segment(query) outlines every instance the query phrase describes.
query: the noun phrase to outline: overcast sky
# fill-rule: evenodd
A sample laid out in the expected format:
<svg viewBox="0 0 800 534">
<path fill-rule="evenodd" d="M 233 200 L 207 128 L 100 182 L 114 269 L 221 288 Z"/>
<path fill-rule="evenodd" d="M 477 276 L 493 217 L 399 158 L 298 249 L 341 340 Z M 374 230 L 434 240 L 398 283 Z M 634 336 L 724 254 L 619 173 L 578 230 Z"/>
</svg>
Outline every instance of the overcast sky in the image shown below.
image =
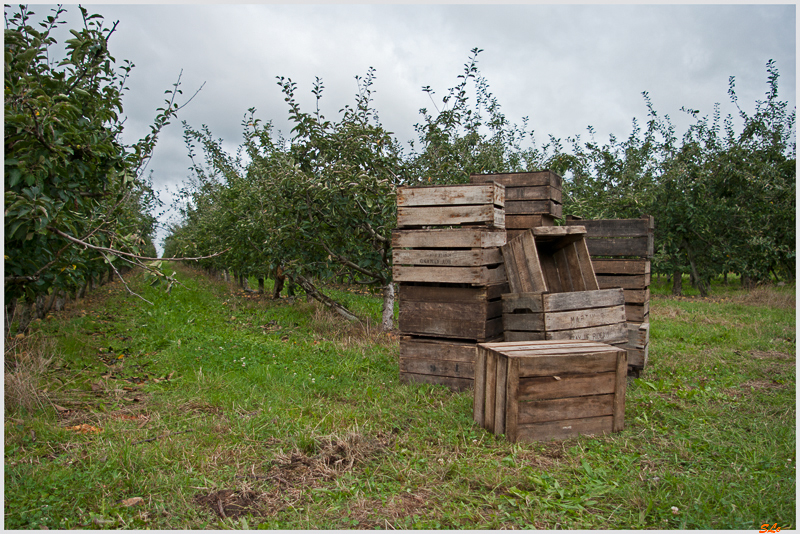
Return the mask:
<svg viewBox="0 0 800 534">
<path fill-rule="evenodd" d="M 313 111 L 312 85 L 316 75 L 324 81 L 322 111 L 328 119 L 339 119 L 338 110 L 354 101 L 357 75 L 363 76 L 371 66 L 376 69 L 374 103 L 383 124 L 403 143 L 416 138 L 413 125 L 421 120 L 420 107 L 434 108 L 422 86 L 430 86 L 440 98 L 455 85 L 472 48 L 481 47 L 478 66 L 509 121 L 519 123 L 526 116 L 539 144 L 551 134 L 561 138 L 585 133 L 589 124 L 595 128 L 597 141 L 606 142 L 610 133 L 624 139 L 631 131 L 631 119 L 646 120 L 646 109 L 641 93 L 647 90 L 657 112 L 671 116 L 680 136 L 689 122 L 679 110 L 683 106 L 711 115 L 715 101 L 722 103 L 723 114 L 736 112 L 727 102 L 728 77 L 735 76 L 740 105 L 749 113 L 767 90 L 766 62 L 774 58 L 780 73 L 780 98 L 795 107 L 796 83 L 796 8 L 795 4 L 757 5 L 423 5 L 236 5 L 132 5 L 98 4 L 85 7 L 104 16 L 108 24 L 120 21 L 108 47 L 117 60 L 130 59 L 135 65 L 124 102 L 127 143 L 147 134 L 156 109 L 183 69 L 182 88 L 187 97 L 205 82 L 204 88 L 163 133 L 150 166 L 157 190 L 173 189 L 188 175 L 189 162 L 182 138 L 181 119 L 198 128 L 204 124 L 233 151 L 241 141 L 241 120 L 249 107 L 258 108 L 257 116 L 288 134 L 287 109 L 275 76 L 285 76 L 298 83 L 298 100 L 307 111 Z M 78 21 L 78 8 L 67 5 L 69 21 Z M 51 6 L 32 6 L 37 15 L 44 16 Z"/>
</svg>

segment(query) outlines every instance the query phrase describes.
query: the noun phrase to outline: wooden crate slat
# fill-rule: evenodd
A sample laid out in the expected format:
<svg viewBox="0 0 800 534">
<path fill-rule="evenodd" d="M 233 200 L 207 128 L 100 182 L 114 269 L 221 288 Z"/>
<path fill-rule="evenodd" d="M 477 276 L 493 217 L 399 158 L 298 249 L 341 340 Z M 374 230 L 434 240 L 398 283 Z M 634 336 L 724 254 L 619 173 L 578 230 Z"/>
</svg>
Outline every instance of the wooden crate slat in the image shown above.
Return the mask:
<svg viewBox="0 0 800 534">
<path fill-rule="evenodd" d="M 561 284 L 561 279 L 558 272 L 558 267 L 552 254 L 541 254 L 539 257 L 539 263 L 545 282 L 546 291 L 549 291 L 553 293 L 559 293 L 565 291 Z"/>
<path fill-rule="evenodd" d="M 547 290 L 541 267 L 540 262 L 533 235 L 529 232 L 507 242 L 501 249 L 508 271 L 512 269 L 516 272 L 509 277 L 509 284 L 511 291 L 515 293 L 532 292 L 542 292 Z"/>
<path fill-rule="evenodd" d="M 649 274 L 635 275 L 598 275 L 596 276 L 599 287 L 603 289 L 612 288 L 633 289 L 642 290 L 650 286 L 651 280 L 651 275 Z"/>
<path fill-rule="evenodd" d="M 600 289 L 590 257 L 586 240 L 584 239 L 574 244 L 575 249 L 578 260 L 581 266 L 581 272 L 583 276 L 585 288 L 587 291 Z"/>
<path fill-rule="evenodd" d="M 476 184 L 414 187 L 402 186 L 397 188 L 397 207 L 428 206 L 446 206 L 492 204 L 500 207 L 504 206 L 505 188 L 502 184 L 486 183 L 488 184 Z"/>
<path fill-rule="evenodd" d="M 478 205 L 474 206 L 436 206 L 414 207 L 397 207 L 398 216 L 397 223 L 398 228 L 420 226 L 446 226 L 470 224 L 482 224 L 490 227 L 499 228 L 505 228 L 505 213 L 503 209 L 488 205 Z"/>
<path fill-rule="evenodd" d="M 474 363 L 470 362 L 453 361 L 438 359 L 414 358 L 407 358 L 401 357 L 399 360 L 399 368 L 401 373 L 423 374 L 462 378 L 473 380 L 474 376 Z"/>
<path fill-rule="evenodd" d="M 622 431 L 624 427 L 625 397 L 627 381 L 626 379 L 628 366 L 627 359 L 627 351 L 617 353 L 616 379 L 614 391 L 613 408 L 613 422 L 612 431 L 617 432 Z"/>
<path fill-rule="evenodd" d="M 528 215 L 541 214 L 550 215 L 560 219 L 562 215 L 562 205 L 551 200 L 523 200 L 513 201 L 507 200 L 505 203 L 505 213 L 512 215 Z"/>
<path fill-rule="evenodd" d="M 545 310 L 543 300 L 544 293 L 532 292 L 527 292 L 523 293 L 506 293 L 502 295 L 502 312 L 505 314 L 512 314 L 518 311 L 526 311 L 530 313 L 542 312 Z"/>
<path fill-rule="evenodd" d="M 393 266 L 393 277 L 395 282 L 429 282 L 462 283 L 481 285 L 486 285 L 506 282 L 505 266 L 501 264 L 497 266 L 463 267 L 415 266 Z"/>
<path fill-rule="evenodd" d="M 649 317 L 649 302 L 642 305 L 636 304 L 625 304 L 625 311 L 627 322 L 640 323 L 646 322 Z"/>
<path fill-rule="evenodd" d="M 646 289 L 625 289 L 624 292 L 625 304 L 643 304 L 649 302 L 650 298 L 650 289 L 648 288 Z"/>
<path fill-rule="evenodd" d="M 493 181 L 508 187 L 541 186 L 551 186 L 561 190 L 562 178 L 557 174 L 548 170 L 543 171 L 512 173 L 476 174 L 470 174 L 470 179 L 471 183 L 484 183 Z"/>
<path fill-rule="evenodd" d="M 557 267 L 557 271 L 559 278 L 559 282 L 563 292 L 572 292 L 577 290 L 573 281 L 573 277 L 576 276 L 580 279 L 580 272 L 575 273 L 571 272 L 565 248 L 561 247 L 553 255 L 553 260 Z"/>
<path fill-rule="evenodd" d="M 567 216 L 566 225 L 581 225 L 586 227 L 590 237 L 642 237 L 653 233 L 654 229 L 654 218 L 651 216 L 647 216 L 637 219 L 584 219 Z"/>
<path fill-rule="evenodd" d="M 517 441 L 529 442 L 547 440 L 561 440 L 580 435 L 599 435 L 612 433 L 613 416 L 603 416 L 590 418 L 574 419 L 517 426 Z"/>
<path fill-rule="evenodd" d="M 486 387 L 486 363 L 488 350 L 478 344 L 477 349 L 475 364 L 474 386 L 473 393 L 473 421 L 484 428 Z"/>
<path fill-rule="evenodd" d="M 545 339 L 550 340 L 589 340 L 612 344 L 626 339 L 628 335 L 626 324 L 621 322 L 612 324 L 592 327 L 555 331 L 549 331 L 545 332 Z"/>
<path fill-rule="evenodd" d="M 612 353 L 596 350 L 582 349 L 586 354 L 574 355 L 574 350 L 554 349 L 551 356 L 533 359 L 525 358 L 520 361 L 520 376 L 547 376 L 558 375 L 566 368 L 573 372 L 595 373 L 607 369 L 616 362 L 616 352 Z"/>
<path fill-rule="evenodd" d="M 570 419 L 596 417 L 613 415 L 615 394 L 611 393 L 606 395 L 594 395 L 587 397 L 573 397 L 534 401 L 519 401 L 518 406 L 518 426 L 527 424 L 560 421 Z"/>
<path fill-rule="evenodd" d="M 445 361 L 468 363 L 473 364 L 477 356 L 477 344 L 461 341 L 436 339 L 413 336 L 402 336 L 399 341 L 399 357 L 409 359 L 447 360 Z"/>
<path fill-rule="evenodd" d="M 507 238 L 506 232 L 501 229 L 475 228 L 464 227 L 449 229 L 408 229 L 392 230 L 392 248 L 434 248 L 457 249 L 486 248 L 500 247 L 506 244 Z"/>
<path fill-rule="evenodd" d="M 541 310 L 547 312 L 560 312 L 572 310 L 580 310 L 594 308 L 603 308 L 624 305 L 624 295 L 623 290 L 616 288 L 601 290 L 568 292 L 570 293 L 549 293 L 541 294 Z M 534 294 L 520 293 L 518 299 L 522 302 L 527 302 L 532 299 Z M 503 301 L 513 302 L 514 298 L 503 295 Z M 508 309 L 504 303 L 504 312 Z"/>
<path fill-rule="evenodd" d="M 503 329 L 502 318 L 499 314 L 500 307 L 499 302 L 491 303 L 492 307 L 487 310 L 463 310 L 459 316 L 457 307 L 450 307 L 442 303 L 426 303 L 410 302 L 400 306 L 399 327 L 402 332 L 410 334 L 474 340 L 484 340 L 502 335 Z"/>
<path fill-rule="evenodd" d="M 517 331 L 523 331 L 540 332 L 545 333 L 545 321 L 543 313 L 521 313 L 517 314 L 511 313 L 502 314 L 504 332 Z M 543 335 L 540 339 L 545 339 Z"/>
<path fill-rule="evenodd" d="M 496 365 L 496 371 L 497 375 L 495 388 L 494 411 L 494 424 L 492 432 L 497 435 L 504 434 L 506 418 L 505 408 L 506 392 L 508 388 L 507 379 L 507 373 L 509 360 L 505 358 L 497 358 Z"/>
<path fill-rule="evenodd" d="M 491 249 L 481 249 L 477 248 L 470 250 L 413 250 L 393 249 L 392 254 L 393 265 L 418 265 L 441 266 L 473 266 L 496 265 L 504 262 L 499 248 Z"/>
<path fill-rule="evenodd" d="M 577 249 L 576 251 L 575 243 L 571 243 L 562 249 L 567 266 L 571 274 L 572 292 L 581 292 L 586 291 L 586 274 L 582 268 L 582 264 L 579 259 Z"/>
<path fill-rule="evenodd" d="M 649 343 L 649 339 L 650 323 L 627 323 L 628 337 L 628 342 L 626 346 L 628 348 L 633 348 L 644 349 Z"/>
<path fill-rule="evenodd" d="M 506 230 L 523 230 L 538 227 L 554 227 L 555 223 L 555 217 L 550 215 L 543 214 L 529 215 L 515 215 L 506 213 L 505 221 L 506 225 Z M 510 235 L 508 239 L 512 238 Z"/>
<path fill-rule="evenodd" d="M 501 299 L 502 295 L 508 293 L 509 287 L 507 283 L 465 287 L 452 286 L 420 285 L 400 282 L 398 286 L 398 302 L 405 301 L 454 303 L 464 303 L 468 304 L 479 303 Z"/>
<path fill-rule="evenodd" d="M 653 245 L 652 240 L 648 237 L 620 238 L 593 238 L 587 236 L 586 240 L 588 249 L 591 256 L 634 256 L 653 257 Z"/>
<path fill-rule="evenodd" d="M 626 310 L 624 305 L 602 308 L 594 308 L 582 310 L 574 310 L 562 312 L 552 312 L 544 314 L 545 331 L 549 332 L 559 330 L 571 330 L 626 322 Z"/>
<path fill-rule="evenodd" d="M 651 273 L 651 264 L 650 260 L 642 259 L 615 259 L 595 258 L 591 260 L 596 275 L 642 275 Z"/>
<path fill-rule="evenodd" d="M 528 341 L 541 341 L 545 340 L 545 331 L 516 331 L 505 328 L 505 323 L 504 324 L 504 340 L 509 342 Z M 503 320 L 505 321 L 505 315 Z"/>
<path fill-rule="evenodd" d="M 529 401 L 570 397 L 579 397 L 589 395 L 613 394 L 616 374 L 613 370 L 616 366 L 616 354 L 613 367 L 603 367 L 608 372 L 603 372 L 576 374 L 566 367 L 561 367 L 562 371 L 556 376 L 519 377 L 519 401 Z"/>
<path fill-rule="evenodd" d="M 561 189 L 550 186 L 527 186 L 517 187 L 507 186 L 505 192 L 505 197 L 506 201 L 548 200 L 551 200 L 558 203 L 562 203 L 562 194 Z"/>
</svg>

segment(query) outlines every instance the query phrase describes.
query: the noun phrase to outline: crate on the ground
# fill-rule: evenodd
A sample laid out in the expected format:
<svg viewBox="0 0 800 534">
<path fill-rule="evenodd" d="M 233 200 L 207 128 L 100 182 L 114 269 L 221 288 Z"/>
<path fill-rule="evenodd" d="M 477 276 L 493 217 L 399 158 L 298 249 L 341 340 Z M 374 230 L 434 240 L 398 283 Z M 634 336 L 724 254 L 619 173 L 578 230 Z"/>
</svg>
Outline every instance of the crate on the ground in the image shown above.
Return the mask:
<svg viewBox="0 0 800 534">
<path fill-rule="evenodd" d="M 654 251 L 654 218 L 650 216 L 644 216 L 638 219 L 609 219 L 591 220 L 573 216 L 567 216 L 566 221 L 567 226 L 585 226 L 587 246 L 592 257 L 599 256 L 652 258 Z"/>
<path fill-rule="evenodd" d="M 586 291 L 599 289 L 584 239 L 585 230 L 580 227 L 561 227 L 543 227 L 533 228 L 510 240 L 501 248 L 505 262 L 507 276 L 512 293 L 543 292 L 555 293 L 577 291 Z"/>
<path fill-rule="evenodd" d="M 399 330 L 405 334 L 482 341 L 502 336 L 503 330 L 501 295 L 508 291 L 508 285 L 504 282 L 482 286 L 477 286 L 446 284 L 405 283 L 399 284 Z"/>
<path fill-rule="evenodd" d="M 512 442 L 528 442 L 566 438 L 578 435 L 604 434 L 623 430 L 627 366 L 626 351 L 607 344 L 590 341 L 534 341 L 534 342 L 479 343 L 476 361 L 473 406 L 473 419 L 482 427 L 497 435 L 504 435 Z"/>
<path fill-rule="evenodd" d="M 628 334 L 628 339 L 622 343 L 614 343 L 614 345 L 626 350 L 628 354 L 628 366 L 634 370 L 640 370 L 645 368 L 648 360 L 649 344 L 649 334 L 650 322 L 637 323 L 627 322 Z"/>
<path fill-rule="evenodd" d="M 505 189 L 503 185 L 492 182 L 491 183 L 441 186 L 401 187 L 397 188 L 397 228 L 407 228 L 437 226 L 449 227 L 454 226 L 476 225 L 501 229 L 505 229 Z"/>
<path fill-rule="evenodd" d="M 620 343 L 627 342 L 629 335 L 624 308 L 623 291 L 618 289 L 559 293 L 508 293 L 502 295 L 504 341 L 564 340 L 589 340 L 607 343 Z"/>
<path fill-rule="evenodd" d="M 474 379 L 474 367 L 477 355 L 477 343 L 461 340 L 446 339 L 407 335 L 401 335 L 399 342 L 399 359 L 400 381 L 404 383 L 423 383 L 443 385 L 458 391 L 469 389 L 473 387 Z"/>
<path fill-rule="evenodd" d="M 465 283 L 479 285 L 486 285 L 505 282 L 506 277 L 502 256 L 499 247 L 506 243 L 506 234 L 504 230 L 483 228 L 452 228 L 450 229 L 404 229 L 394 230 L 392 234 L 393 258 L 393 277 L 395 282 L 422 282 Z"/>
</svg>

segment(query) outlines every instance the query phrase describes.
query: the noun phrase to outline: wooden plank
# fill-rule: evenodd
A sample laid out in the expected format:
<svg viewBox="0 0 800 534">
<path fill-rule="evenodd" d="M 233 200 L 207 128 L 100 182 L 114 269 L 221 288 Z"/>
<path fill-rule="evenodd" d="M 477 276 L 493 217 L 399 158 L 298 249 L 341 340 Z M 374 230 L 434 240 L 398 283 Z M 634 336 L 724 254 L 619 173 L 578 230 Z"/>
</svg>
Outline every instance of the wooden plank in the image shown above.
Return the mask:
<svg viewBox="0 0 800 534">
<path fill-rule="evenodd" d="M 545 282 L 545 290 L 554 293 L 559 293 L 565 291 L 561 284 L 561 280 L 558 272 L 558 268 L 552 255 L 550 254 L 539 254 L 539 263 Z M 534 291 L 533 289 L 528 291 Z"/>
<path fill-rule="evenodd" d="M 643 349 L 635 348 L 625 348 L 628 356 L 628 367 L 636 369 L 644 369 L 646 366 L 648 360 L 649 346 L 648 346 Z"/>
<path fill-rule="evenodd" d="M 405 358 L 401 356 L 399 359 L 399 369 L 401 373 L 423 374 L 461 378 L 473 379 L 475 370 L 474 363 L 470 362 L 453 361 L 438 359 L 414 358 Z"/>
<path fill-rule="evenodd" d="M 567 219 L 566 223 L 568 226 L 573 225 L 580 225 L 585 226 L 590 237 L 645 237 L 652 232 L 651 224 L 652 216 L 648 219 L 599 219 L 595 220 L 585 219 Z"/>
<path fill-rule="evenodd" d="M 439 385 L 445 386 L 455 391 L 462 391 L 470 389 L 473 384 L 473 379 L 439 376 L 426 374 L 402 373 L 399 374 L 399 381 L 402 383 L 421 383 Z"/>
<path fill-rule="evenodd" d="M 643 304 L 649 302 L 650 298 L 650 289 L 648 288 L 646 289 L 625 289 L 624 292 L 625 304 Z"/>
<path fill-rule="evenodd" d="M 484 428 L 492 433 L 494 429 L 495 411 L 495 399 L 497 387 L 497 366 L 498 354 L 493 351 L 487 351 L 486 358 L 486 376 L 484 404 Z"/>
<path fill-rule="evenodd" d="M 620 306 L 624 304 L 623 289 L 605 289 L 604 290 L 580 291 L 565 293 L 548 293 L 540 295 L 541 303 L 541 311 L 548 312 L 561 312 L 571 310 L 579 310 L 595 308 L 606 308 L 614 306 Z M 513 297 L 503 296 L 503 313 L 509 313 L 505 301 L 513 302 Z M 521 303 L 531 301 L 532 293 L 530 297 L 523 293 L 518 297 Z"/>
<path fill-rule="evenodd" d="M 476 248 L 471 250 L 413 250 L 393 249 L 392 254 L 393 265 L 421 265 L 444 266 L 473 266 L 494 265 L 504 262 L 499 248 L 489 249 Z"/>
<path fill-rule="evenodd" d="M 507 271 L 515 271 L 509 277 L 509 285 L 512 293 L 541 292 L 547 289 L 540 265 L 540 261 L 533 236 L 529 231 L 511 240 L 504 246 L 500 248 L 505 261 Z"/>
<path fill-rule="evenodd" d="M 633 348 L 645 348 L 649 343 L 649 337 L 650 323 L 627 323 L 628 337 L 628 342 L 626 347 Z"/>
<path fill-rule="evenodd" d="M 621 305 L 603 308 L 594 308 L 582 310 L 574 310 L 562 312 L 550 312 L 544 314 L 544 328 L 547 332 L 559 330 L 571 330 L 626 322 L 626 311 L 625 306 Z"/>
<path fill-rule="evenodd" d="M 588 249 L 587 244 L 585 239 L 575 243 L 574 245 L 578 261 L 581 267 L 581 271 L 584 281 L 585 288 L 587 291 L 600 289 L 594 270 Z"/>
<path fill-rule="evenodd" d="M 432 282 L 463 283 L 481 285 L 487 285 L 505 282 L 505 266 L 501 264 L 497 266 L 462 267 L 416 266 L 393 266 L 393 278 L 395 282 Z"/>
<path fill-rule="evenodd" d="M 436 317 L 432 309 L 428 308 L 424 313 L 418 313 L 401 310 L 399 317 L 399 329 L 405 333 L 428 336 L 463 339 L 481 341 L 496 337 L 503 334 L 503 321 L 501 316 L 480 319 L 479 317 L 460 318 L 450 315 L 442 317 Z"/>
<path fill-rule="evenodd" d="M 613 404 L 613 426 L 612 431 L 617 432 L 622 431 L 624 427 L 625 403 L 625 397 L 627 381 L 627 368 L 628 370 L 627 355 L 624 351 L 617 355 L 616 377 Z"/>
<path fill-rule="evenodd" d="M 598 373 L 613 369 L 616 362 L 616 351 L 621 349 L 608 346 L 604 352 L 587 349 L 581 354 L 572 354 L 565 352 L 558 354 L 560 350 L 554 349 L 551 356 L 536 358 L 521 358 L 520 363 L 520 377 L 545 376 L 561 375 L 566 368 L 575 373 Z"/>
<path fill-rule="evenodd" d="M 501 300 L 468 303 L 450 302 L 428 302 L 403 300 L 399 302 L 399 311 L 401 323 L 404 317 L 408 318 L 410 324 L 414 322 L 425 322 L 456 323 L 460 321 L 466 324 L 473 324 L 487 321 L 487 320 L 502 316 L 502 304 Z M 401 326 L 401 331 L 410 332 Z"/>
<path fill-rule="evenodd" d="M 506 244 L 507 237 L 506 232 L 502 229 L 475 228 L 465 227 L 450 229 L 420 229 L 392 230 L 392 248 L 445 248 L 449 249 L 466 248 L 486 248 L 499 247 Z"/>
<path fill-rule="evenodd" d="M 522 351 L 525 357 L 531 357 L 550 356 L 554 350 L 561 349 L 565 349 L 572 352 L 580 352 L 586 350 L 608 350 L 608 346 L 602 343 L 587 341 L 547 341 L 549 342 L 525 343 L 491 342 L 482 343 L 482 345 L 488 349 L 500 352 L 509 355 L 513 353 Z"/>
<path fill-rule="evenodd" d="M 571 397 L 536 401 L 518 402 L 519 418 L 518 425 L 558 421 L 566 419 L 575 419 L 615 415 L 615 394 L 606 394 L 581 397 Z"/>
<path fill-rule="evenodd" d="M 495 435 L 500 435 L 505 433 L 505 403 L 507 388 L 507 375 L 509 359 L 498 355 L 496 364 L 497 378 L 495 388 L 494 411 L 495 409 L 494 423 L 494 427 L 492 431 Z"/>
<path fill-rule="evenodd" d="M 507 200 L 505 203 L 505 213 L 512 215 L 522 215 L 545 214 L 560 218 L 562 214 L 562 205 L 551 200 L 525 200 L 511 201 Z"/>
<path fill-rule="evenodd" d="M 454 286 L 414 285 L 410 283 L 399 283 L 398 288 L 398 302 L 405 301 L 456 303 L 479 303 L 501 299 L 503 294 L 508 294 L 509 288 L 507 283 L 478 286 L 460 287 Z"/>
<path fill-rule="evenodd" d="M 576 291 L 573 281 L 573 275 L 570 271 L 566 253 L 564 248 L 559 248 L 553 255 L 553 259 L 556 265 L 562 291 L 567 292 L 571 292 Z"/>
<path fill-rule="evenodd" d="M 586 240 L 588 249 L 591 256 L 628 256 L 653 257 L 653 249 L 652 242 L 646 237 L 622 238 L 592 238 L 587 236 Z"/>
<path fill-rule="evenodd" d="M 507 439 L 513 442 L 516 440 L 517 430 L 519 415 L 519 359 L 509 359 L 508 362 L 505 408 L 505 432 Z"/>
<path fill-rule="evenodd" d="M 447 226 L 469 224 L 483 224 L 489 227 L 504 228 L 504 221 L 505 215 L 503 209 L 488 205 L 478 205 L 474 206 L 436 206 L 414 207 L 397 207 L 397 224 L 398 228 L 419 226 L 440 225 Z"/>
<path fill-rule="evenodd" d="M 486 365 L 488 349 L 478 346 L 477 351 L 475 365 L 473 404 L 473 420 L 482 427 L 484 427 L 484 416 L 486 385 Z"/>
<path fill-rule="evenodd" d="M 617 288 L 642 290 L 650 286 L 651 280 L 651 275 L 649 274 L 635 275 L 598 275 L 596 276 L 599 287 L 603 289 L 610 288 Z"/>
<path fill-rule="evenodd" d="M 469 363 L 473 363 L 476 357 L 477 349 L 476 343 L 472 343 L 452 340 L 444 340 L 418 337 L 414 336 L 402 336 L 399 341 L 399 358 L 415 358 L 433 360 L 437 359 L 442 360 Z"/>
<path fill-rule="evenodd" d="M 562 177 L 548 169 L 543 171 L 515 173 L 472 174 L 470 176 L 471 183 L 484 183 L 493 181 L 508 187 L 541 186 L 551 186 L 561 190 Z"/>
<path fill-rule="evenodd" d="M 512 229 L 528 229 L 536 227 L 554 227 L 555 223 L 555 216 L 545 214 L 525 215 L 515 215 L 506 213 L 505 221 L 507 230 Z"/>
<path fill-rule="evenodd" d="M 581 266 L 575 246 L 575 243 L 572 243 L 562 249 L 570 273 L 572 284 L 572 290 L 575 292 L 581 292 L 586 291 L 586 286 L 584 273 L 582 271 Z"/>
<path fill-rule="evenodd" d="M 403 186 L 397 188 L 397 207 L 425 206 L 445 206 L 485 204 L 503 206 L 505 195 L 505 187 L 501 184 L 490 183 L 484 184 L 475 184 L 413 187 Z"/>
<path fill-rule="evenodd" d="M 517 442 L 529 442 L 553 440 L 561 440 L 580 435 L 598 435 L 612 433 L 613 416 L 593 417 L 595 418 L 574 419 L 525 425 L 518 425 Z"/>
<path fill-rule="evenodd" d="M 642 305 L 636 304 L 625 304 L 625 311 L 627 322 L 639 323 L 643 323 L 647 321 L 649 317 L 649 302 Z"/>
<path fill-rule="evenodd" d="M 543 313 L 502 313 L 504 332 L 515 331 L 545 332 L 545 319 Z"/>
<path fill-rule="evenodd" d="M 552 227 L 539 227 L 532 230 L 533 234 L 539 242 L 561 238 L 569 236 L 577 236 L 584 237 L 586 232 L 584 228 L 579 226 L 573 226 L 569 227 L 565 226 L 554 226 Z"/>
<path fill-rule="evenodd" d="M 650 260 L 642 259 L 615 259 L 595 258 L 591 261 L 596 274 L 611 275 L 642 275 L 651 273 L 651 264 Z"/>
<path fill-rule="evenodd" d="M 529 186 L 517 187 L 507 186 L 505 192 L 506 201 L 542 200 L 552 200 L 558 203 L 562 203 L 562 193 L 561 189 L 550 186 Z"/>
<path fill-rule="evenodd" d="M 628 336 L 626 323 L 621 322 L 613 324 L 594 327 L 545 332 L 545 339 L 552 340 L 591 340 L 611 344 L 626 340 Z"/>
<path fill-rule="evenodd" d="M 564 367 L 556 374 L 551 376 L 519 377 L 519 394 L 518 398 L 519 402 L 570 397 L 579 397 L 591 395 L 613 394 L 616 380 L 614 371 L 617 360 L 616 354 L 611 368 L 606 367 L 607 372 L 602 372 L 578 374 L 574 374 L 570 368 Z"/>
</svg>

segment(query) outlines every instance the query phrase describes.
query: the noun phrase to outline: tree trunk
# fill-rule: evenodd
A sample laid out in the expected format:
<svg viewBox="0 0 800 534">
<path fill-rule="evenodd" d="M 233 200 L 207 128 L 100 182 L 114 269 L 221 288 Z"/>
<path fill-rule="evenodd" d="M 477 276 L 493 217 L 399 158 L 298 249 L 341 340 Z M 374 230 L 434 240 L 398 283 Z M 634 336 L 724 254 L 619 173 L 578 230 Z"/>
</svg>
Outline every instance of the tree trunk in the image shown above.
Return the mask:
<svg viewBox="0 0 800 534">
<path fill-rule="evenodd" d="M 262 295 L 265 293 L 264 277 L 262 276 L 258 278 L 258 293 Z"/>
<path fill-rule="evenodd" d="M 727 270 L 726 271 L 723 275 L 723 285 L 727 286 L 728 284 L 728 274 Z"/>
<path fill-rule="evenodd" d="M 293 275 L 295 276 L 289 280 L 294 280 L 304 289 L 307 294 L 327 307 L 335 311 L 347 319 L 353 321 L 361 321 L 358 317 L 343 306 L 329 297 L 321 293 L 311 282 L 300 275 Z"/>
<path fill-rule="evenodd" d="M 755 279 L 748 276 L 742 273 L 741 278 L 741 285 L 743 289 L 753 290 L 756 286 L 756 282 Z"/>
<path fill-rule="evenodd" d="M 62 311 L 64 309 L 66 301 L 66 293 L 63 291 L 58 291 L 55 301 L 55 311 L 58 312 Z"/>
<path fill-rule="evenodd" d="M 395 296 L 394 285 L 392 281 L 389 281 L 383 289 L 383 298 L 382 321 L 381 326 L 383 331 L 391 331 L 394 327 L 394 306 Z"/>
<path fill-rule="evenodd" d="M 682 274 L 679 270 L 674 270 L 672 277 L 673 281 L 672 286 L 672 296 L 682 296 Z"/>
<path fill-rule="evenodd" d="M 80 299 L 84 298 L 89 284 L 89 283 L 88 279 L 81 287 L 78 292 L 76 298 L 76 299 Z"/>
<path fill-rule="evenodd" d="M 228 283 L 229 281 L 228 269 L 223 269 L 223 277 L 225 282 Z"/>
<path fill-rule="evenodd" d="M 699 290 L 702 297 L 707 297 L 708 293 L 708 286 L 699 276 L 689 248 L 688 242 L 684 239 L 682 242 L 682 246 L 685 251 L 690 264 L 691 274 L 693 279 L 693 283 Z"/>
<path fill-rule="evenodd" d="M 17 333 L 22 333 L 26 332 L 28 327 L 32 320 L 33 311 L 36 305 L 32 303 L 31 304 L 25 302 L 20 305 L 18 304 L 15 311 L 18 315 L 18 324 Z"/>
<path fill-rule="evenodd" d="M 16 311 L 17 299 L 10 299 L 12 300 L 5 305 L 4 337 L 9 337 L 10 327 L 12 322 L 14 318 Z"/>
</svg>

